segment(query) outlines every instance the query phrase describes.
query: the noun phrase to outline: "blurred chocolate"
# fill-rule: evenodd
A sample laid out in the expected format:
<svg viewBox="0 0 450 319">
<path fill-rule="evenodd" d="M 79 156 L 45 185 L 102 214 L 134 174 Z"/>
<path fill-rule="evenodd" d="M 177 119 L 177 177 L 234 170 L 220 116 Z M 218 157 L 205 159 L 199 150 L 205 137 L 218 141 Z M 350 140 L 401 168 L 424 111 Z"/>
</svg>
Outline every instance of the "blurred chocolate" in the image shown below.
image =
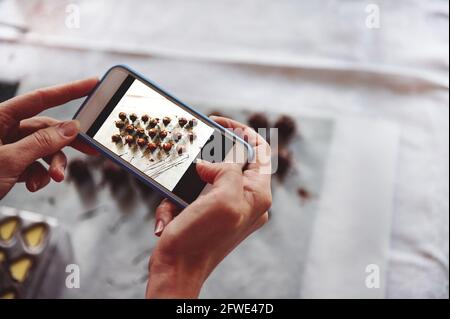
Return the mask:
<svg viewBox="0 0 450 319">
<path fill-rule="evenodd" d="M 167 137 L 168 134 L 167 131 L 163 130 L 161 130 L 158 135 L 161 139 L 165 139 L 163 138 Z"/>
<path fill-rule="evenodd" d="M 278 177 L 282 180 L 286 177 L 288 171 L 289 171 L 293 164 L 293 159 L 292 154 L 288 149 L 284 148 L 280 148 L 278 151 L 277 155 L 278 159 L 278 167 L 276 173 Z"/>
<path fill-rule="evenodd" d="M 74 159 L 69 163 L 68 167 L 68 171 L 70 179 L 74 181 L 75 183 L 79 185 L 87 183 L 92 183 L 93 181 L 93 177 L 86 161 L 82 159 Z"/>
<path fill-rule="evenodd" d="M 172 146 L 172 144 L 170 143 L 163 143 L 162 146 L 163 150 L 167 152 L 169 152 L 171 150 Z"/>
<path fill-rule="evenodd" d="M 142 138 L 138 138 L 136 143 L 137 143 L 138 146 L 142 147 L 146 145 L 147 143 L 146 139 Z"/>
<path fill-rule="evenodd" d="M 124 112 L 120 112 L 118 116 L 122 121 L 125 121 L 127 118 L 127 114 Z"/>
<path fill-rule="evenodd" d="M 131 122 L 135 122 L 137 119 L 138 118 L 136 114 L 134 113 L 133 112 L 130 116 L 130 118 Z"/>
<path fill-rule="evenodd" d="M 169 123 L 170 125 L 171 119 L 172 118 L 165 116 L 167 117 L 162 118 L 164 119 L 162 120 L 164 125 L 167 126 Z"/>
<path fill-rule="evenodd" d="M 311 198 L 311 194 L 307 189 L 303 187 L 299 187 L 297 190 L 297 193 L 300 198 L 305 201 L 310 199 Z"/>
<path fill-rule="evenodd" d="M 158 131 L 157 129 L 153 128 L 152 128 L 148 130 L 148 133 L 151 138 L 153 138 L 157 135 Z"/>
<path fill-rule="evenodd" d="M 297 131 L 297 126 L 295 121 L 292 117 L 285 115 L 283 115 L 279 117 L 275 123 L 275 128 L 279 129 L 278 130 L 279 140 L 282 141 L 289 141 Z"/>
<path fill-rule="evenodd" d="M 121 137 L 120 134 L 113 134 L 111 138 L 112 142 L 117 143 L 121 141 Z"/>
<path fill-rule="evenodd" d="M 116 127 L 120 129 L 121 129 L 125 126 L 125 122 L 121 120 L 120 121 L 116 121 L 115 124 Z"/>
<path fill-rule="evenodd" d="M 125 138 L 125 143 L 129 145 L 132 145 L 134 142 L 134 137 L 131 135 L 127 135 Z"/>
<path fill-rule="evenodd" d="M 188 122 L 186 118 L 182 117 L 181 116 L 178 120 L 179 125 L 181 126 L 179 127 L 184 127 L 187 123 Z"/>
<path fill-rule="evenodd" d="M 129 180 L 129 176 L 127 172 L 116 164 L 108 160 L 104 162 L 102 169 L 103 183 L 109 183 L 114 191 L 119 189 L 120 187 L 127 186 Z"/>
<path fill-rule="evenodd" d="M 248 119 L 248 123 L 251 128 L 253 128 L 256 132 L 260 128 L 268 129 L 270 126 L 268 117 L 263 113 L 253 113 Z"/>
<path fill-rule="evenodd" d="M 158 148 L 158 144 L 154 142 L 149 142 L 147 145 L 147 149 L 151 152 L 153 152 Z"/>
<path fill-rule="evenodd" d="M 157 118 L 152 118 L 151 120 L 150 118 L 149 125 L 152 129 L 153 128 L 157 125 L 158 125 L 159 121 L 159 119 Z"/>
<path fill-rule="evenodd" d="M 147 123 L 149 119 L 149 116 L 147 114 L 143 114 L 145 115 L 142 115 L 141 119 L 143 123 Z"/>
</svg>

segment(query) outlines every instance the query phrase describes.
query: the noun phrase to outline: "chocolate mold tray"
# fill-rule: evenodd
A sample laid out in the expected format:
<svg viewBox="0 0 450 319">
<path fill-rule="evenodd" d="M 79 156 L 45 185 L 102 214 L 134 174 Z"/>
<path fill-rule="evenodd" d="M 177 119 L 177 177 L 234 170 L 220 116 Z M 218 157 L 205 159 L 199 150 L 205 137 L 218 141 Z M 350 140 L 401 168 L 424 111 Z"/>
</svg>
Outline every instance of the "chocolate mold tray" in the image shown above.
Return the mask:
<svg viewBox="0 0 450 319">
<path fill-rule="evenodd" d="M 59 228 L 56 218 L 47 217 L 30 212 L 8 207 L 0 207 L 0 298 L 12 299 L 23 298 L 33 298 L 37 297 L 44 277 L 49 264 L 54 256 L 59 236 Z"/>
</svg>

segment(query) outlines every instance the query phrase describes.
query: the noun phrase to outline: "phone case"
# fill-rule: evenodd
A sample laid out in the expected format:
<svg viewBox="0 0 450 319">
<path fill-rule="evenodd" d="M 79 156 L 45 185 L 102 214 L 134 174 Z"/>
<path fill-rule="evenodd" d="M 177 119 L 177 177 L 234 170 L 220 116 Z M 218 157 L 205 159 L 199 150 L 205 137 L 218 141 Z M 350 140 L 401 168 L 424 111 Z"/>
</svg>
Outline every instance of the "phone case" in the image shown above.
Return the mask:
<svg viewBox="0 0 450 319">
<path fill-rule="evenodd" d="M 125 65 L 116 65 L 112 67 L 105 73 L 100 81 L 88 97 L 87 97 L 73 117 L 74 120 L 87 103 L 92 95 L 93 95 L 109 73 L 116 68 L 120 68 L 124 69 L 141 81 L 147 84 L 167 98 L 181 105 L 195 114 L 199 118 L 215 127 L 221 131 L 225 132 L 244 145 L 247 150 L 248 156 L 248 161 L 252 160 L 254 156 L 253 148 L 245 141 L 233 133 L 204 115 L 167 92 L 159 86 L 136 71 Z M 79 133 L 79 137 L 88 144 L 96 149 L 98 152 L 119 165 L 140 180 L 163 196 L 169 199 L 181 208 L 185 208 L 188 204 L 188 203 L 155 182 L 150 177 L 145 178 L 139 174 L 133 169 L 122 164 L 120 160 L 118 160 L 114 154 L 111 154 L 92 142 L 92 138 L 83 133 Z M 208 186 L 207 184 L 203 192 Z"/>
</svg>

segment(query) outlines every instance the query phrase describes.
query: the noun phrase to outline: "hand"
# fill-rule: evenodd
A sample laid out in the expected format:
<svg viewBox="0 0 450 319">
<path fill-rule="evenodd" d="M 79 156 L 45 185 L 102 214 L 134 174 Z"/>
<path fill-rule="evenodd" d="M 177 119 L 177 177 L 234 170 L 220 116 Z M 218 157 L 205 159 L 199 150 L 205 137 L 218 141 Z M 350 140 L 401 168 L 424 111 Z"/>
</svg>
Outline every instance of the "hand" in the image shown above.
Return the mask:
<svg viewBox="0 0 450 319">
<path fill-rule="evenodd" d="M 244 239 L 268 221 L 268 215 L 267 211 L 271 206 L 270 169 L 270 160 L 264 163 L 264 159 L 270 159 L 270 148 L 266 141 L 253 130 L 242 124 L 226 118 L 214 117 L 215 121 L 225 127 L 242 130 L 243 134 L 254 148 L 256 158 L 243 172 L 239 165 L 231 163 L 219 163 L 215 164 L 203 161 L 197 162 L 197 171 L 200 177 L 205 181 L 212 184 L 212 188 L 206 193 L 200 196 L 191 204 L 180 213 L 176 206 L 167 200 L 163 200 L 156 211 L 156 218 L 155 235 L 162 235 L 154 250 L 149 263 L 149 280 L 147 288 L 147 298 L 193 298 L 198 297 L 201 287 L 206 279 L 216 266 Z M 266 173 L 260 173 L 263 165 Z"/>
<path fill-rule="evenodd" d="M 57 182 L 63 181 L 67 158 L 61 150 L 65 146 L 69 145 L 85 153 L 96 153 L 91 148 L 76 140 L 80 124 L 76 121 L 61 122 L 48 117 L 33 117 L 48 108 L 63 104 L 86 95 L 94 88 L 99 80 L 92 78 L 63 85 L 42 89 L 11 99 L 0 104 L 0 199 L 4 197 L 17 182 L 25 182 L 28 190 L 34 192 L 46 186 L 52 179 Z M 42 159 L 50 165 L 47 170 L 37 159 Z"/>
</svg>

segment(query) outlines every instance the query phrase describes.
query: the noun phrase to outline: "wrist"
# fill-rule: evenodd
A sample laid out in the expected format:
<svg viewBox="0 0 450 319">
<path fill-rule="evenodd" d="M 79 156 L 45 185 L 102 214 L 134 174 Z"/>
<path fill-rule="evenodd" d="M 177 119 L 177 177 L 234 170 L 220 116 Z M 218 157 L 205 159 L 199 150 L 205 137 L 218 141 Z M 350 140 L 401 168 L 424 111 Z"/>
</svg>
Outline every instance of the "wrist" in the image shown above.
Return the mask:
<svg viewBox="0 0 450 319">
<path fill-rule="evenodd" d="M 202 269 L 202 267 L 195 267 L 184 262 L 180 261 L 172 261 L 168 262 L 161 258 L 155 256 L 151 256 L 149 264 L 149 277 L 146 294 L 147 298 L 198 298 L 202 286 L 206 278 Z"/>
</svg>

